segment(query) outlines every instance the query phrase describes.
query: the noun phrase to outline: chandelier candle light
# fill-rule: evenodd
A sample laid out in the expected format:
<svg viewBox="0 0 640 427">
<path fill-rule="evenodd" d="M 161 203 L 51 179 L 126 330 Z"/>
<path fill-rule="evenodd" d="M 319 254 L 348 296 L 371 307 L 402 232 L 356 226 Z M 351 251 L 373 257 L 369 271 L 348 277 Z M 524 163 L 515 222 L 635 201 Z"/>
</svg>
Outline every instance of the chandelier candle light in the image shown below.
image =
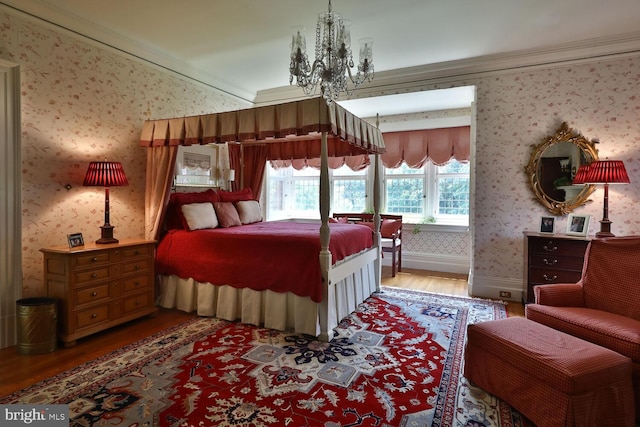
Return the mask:
<svg viewBox="0 0 640 427">
<path fill-rule="evenodd" d="M 601 221 L 601 230 L 595 234 L 599 238 L 606 237 L 612 237 L 615 235 L 611 231 L 611 222 L 608 217 L 608 190 L 609 184 L 628 184 L 630 181 L 623 162 L 618 160 L 596 160 L 589 165 L 580 167 L 572 184 L 604 184 L 604 194 L 603 217 Z"/>
<path fill-rule="evenodd" d="M 109 186 L 125 186 L 129 184 L 120 162 L 105 162 L 91 162 L 88 169 L 82 186 L 101 186 L 105 187 L 105 208 L 104 213 L 105 219 L 105 223 L 101 228 L 101 238 L 96 241 L 97 244 L 119 243 L 117 239 L 113 237 L 113 227 L 110 223 L 109 200 Z"/>
<path fill-rule="evenodd" d="M 295 76 L 297 85 L 302 88 L 307 95 L 315 94 L 318 83 L 323 97 L 328 104 L 338 99 L 341 92 L 351 95 L 348 84 L 352 83 L 354 88 L 365 82 L 373 80 L 374 70 L 372 56 L 372 50 L 373 38 L 364 38 L 360 40 L 360 53 L 357 75 L 353 76 L 351 70 L 354 65 L 351 49 L 350 21 L 342 18 L 339 13 L 333 11 L 329 0 L 328 12 L 323 12 L 318 17 L 316 31 L 315 59 L 311 67 L 306 52 L 306 44 L 305 29 L 301 27 L 294 27 L 291 45 L 290 84 L 292 84 Z"/>
</svg>

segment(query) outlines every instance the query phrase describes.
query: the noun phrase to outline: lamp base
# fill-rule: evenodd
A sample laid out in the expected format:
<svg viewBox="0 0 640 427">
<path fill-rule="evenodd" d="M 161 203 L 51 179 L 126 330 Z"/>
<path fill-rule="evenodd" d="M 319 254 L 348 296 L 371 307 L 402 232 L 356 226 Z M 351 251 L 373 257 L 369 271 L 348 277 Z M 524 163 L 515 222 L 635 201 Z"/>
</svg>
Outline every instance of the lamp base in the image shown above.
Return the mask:
<svg viewBox="0 0 640 427">
<path fill-rule="evenodd" d="M 596 238 L 615 237 L 615 235 L 610 231 L 611 229 L 611 221 L 605 218 L 606 219 L 601 220 L 600 222 L 601 226 L 600 231 L 595 234 Z"/>
<path fill-rule="evenodd" d="M 120 241 L 119 240 L 113 237 L 113 231 L 114 227 L 110 225 L 106 224 L 102 226 L 101 227 L 101 238 L 95 241 L 96 244 L 106 244 L 117 243 Z"/>
</svg>

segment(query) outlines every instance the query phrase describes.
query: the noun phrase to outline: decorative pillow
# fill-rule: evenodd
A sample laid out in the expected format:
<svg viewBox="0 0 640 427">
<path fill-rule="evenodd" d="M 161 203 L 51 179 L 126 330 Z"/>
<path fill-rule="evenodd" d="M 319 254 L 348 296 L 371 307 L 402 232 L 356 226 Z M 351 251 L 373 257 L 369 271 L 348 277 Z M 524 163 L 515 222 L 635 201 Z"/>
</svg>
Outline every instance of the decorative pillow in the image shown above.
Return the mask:
<svg viewBox="0 0 640 427">
<path fill-rule="evenodd" d="M 201 192 L 172 193 L 167 207 L 165 219 L 165 228 L 168 229 L 182 228 L 187 229 L 189 228 L 181 208 L 184 205 L 188 204 L 209 202 L 211 203 L 219 201 L 218 192 L 213 189 L 209 189 Z"/>
<path fill-rule="evenodd" d="M 213 205 L 215 209 L 219 223 L 221 227 L 225 228 L 242 225 L 237 211 L 232 202 L 215 202 Z"/>
<path fill-rule="evenodd" d="M 381 236 L 384 238 L 393 238 L 393 235 L 397 233 L 400 228 L 402 224 L 401 220 L 383 219 L 381 225 Z"/>
<path fill-rule="evenodd" d="M 254 223 L 262 221 L 262 214 L 260 206 L 258 201 L 252 200 L 245 201 L 240 201 L 235 203 L 235 206 L 242 224 L 247 224 Z"/>
<path fill-rule="evenodd" d="M 253 200 L 252 189 L 247 187 L 247 188 L 241 190 L 235 191 L 228 191 L 220 190 L 220 201 L 225 202 L 236 202 L 240 201 Z"/>
<path fill-rule="evenodd" d="M 363 225 L 369 227 L 373 232 L 374 230 L 374 222 L 370 221 L 361 221 L 356 223 L 356 224 Z"/>
<path fill-rule="evenodd" d="M 181 210 L 186 222 L 187 227 L 184 227 L 189 231 L 201 229 L 216 228 L 218 225 L 218 220 L 212 204 L 209 201 L 204 203 L 195 203 L 182 205 Z"/>
</svg>

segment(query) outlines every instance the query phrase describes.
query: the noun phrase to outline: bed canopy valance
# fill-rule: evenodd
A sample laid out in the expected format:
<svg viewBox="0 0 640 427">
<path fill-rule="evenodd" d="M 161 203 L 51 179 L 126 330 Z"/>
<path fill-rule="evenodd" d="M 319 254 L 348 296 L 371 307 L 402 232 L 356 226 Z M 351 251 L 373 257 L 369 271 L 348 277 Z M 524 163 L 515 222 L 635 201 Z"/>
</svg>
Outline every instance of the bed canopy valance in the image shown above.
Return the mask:
<svg viewBox="0 0 640 427">
<path fill-rule="evenodd" d="M 328 172 L 329 158 L 356 156 L 366 154 L 379 154 L 385 151 L 384 141 L 379 129 L 354 115 L 336 103 L 328 104 L 320 97 L 292 102 L 234 111 L 168 119 L 151 120 L 144 123 L 140 139 L 140 145 L 147 148 L 147 162 L 145 208 L 145 237 L 156 240 L 159 236 L 164 208 L 169 200 L 178 146 L 185 145 L 220 143 L 239 143 L 230 145 L 231 167 L 240 171 L 241 185 L 252 188 L 254 194 L 259 194 L 266 160 L 287 160 L 321 158 L 321 217 L 324 224 L 329 216 Z M 378 198 L 377 187 L 374 192 L 374 201 Z"/>
</svg>

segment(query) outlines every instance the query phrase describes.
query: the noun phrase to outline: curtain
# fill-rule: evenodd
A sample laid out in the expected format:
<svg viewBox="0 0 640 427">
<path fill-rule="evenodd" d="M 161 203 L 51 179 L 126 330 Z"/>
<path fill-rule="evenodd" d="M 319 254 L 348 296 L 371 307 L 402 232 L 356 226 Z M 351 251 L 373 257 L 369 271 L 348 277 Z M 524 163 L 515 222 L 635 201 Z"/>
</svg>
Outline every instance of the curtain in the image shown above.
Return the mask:
<svg viewBox="0 0 640 427">
<path fill-rule="evenodd" d="M 437 165 L 443 165 L 453 158 L 462 163 L 468 163 L 470 155 L 470 126 L 397 132 L 387 132 L 383 134 L 386 151 L 379 156 L 384 166 L 388 168 L 399 168 L 403 161 L 411 168 L 421 168 L 428 160 Z"/>
<path fill-rule="evenodd" d="M 145 238 L 149 240 L 158 240 L 160 236 L 164 212 L 169 200 L 178 148 L 175 146 L 164 146 L 147 150 L 146 175 L 145 208 Z"/>
<path fill-rule="evenodd" d="M 242 147 L 243 169 L 242 167 L 243 183 L 243 187 L 248 187 L 252 189 L 252 194 L 256 197 L 261 194 L 261 190 L 263 181 L 267 158 L 267 147 L 263 144 L 247 144 Z"/>
</svg>

